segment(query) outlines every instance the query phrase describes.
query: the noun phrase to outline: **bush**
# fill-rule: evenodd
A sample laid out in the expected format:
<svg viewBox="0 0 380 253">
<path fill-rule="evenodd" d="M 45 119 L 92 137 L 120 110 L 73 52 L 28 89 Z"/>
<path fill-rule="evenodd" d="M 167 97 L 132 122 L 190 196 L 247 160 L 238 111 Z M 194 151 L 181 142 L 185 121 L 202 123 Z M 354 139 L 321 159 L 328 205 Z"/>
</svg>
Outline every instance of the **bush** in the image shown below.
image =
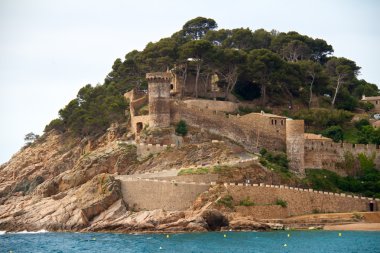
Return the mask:
<svg viewBox="0 0 380 253">
<path fill-rule="evenodd" d="M 184 136 L 186 135 L 188 131 L 186 122 L 184 120 L 180 120 L 177 125 L 175 130 L 178 135 Z"/>
<path fill-rule="evenodd" d="M 354 114 L 350 112 L 343 110 L 335 110 L 319 108 L 307 110 L 302 110 L 294 114 L 293 117 L 297 119 L 304 119 L 307 126 L 312 126 L 319 129 L 324 129 L 331 126 L 337 125 L 341 126 L 349 122 L 352 118 Z"/>
<path fill-rule="evenodd" d="M 322 132 L 322 134 L 323 136 L 331 138 L 334 142 L 338 142 L 343 140 L 343 131 L 341 127 L 339 126 L 331 126 Z"/>
<path fill-rule="evenodd" d="M 275 203 L 276 205 L 280 205 L 281 207 L 286 208 L 288 204 L 287 201 L 281 199 L 277 199 Z"/>
<path fill-rule="evenodd" d="M 368 102 L 366 102 L 360 101 L 358 105 L 360 109 L 362 109 L 366 111 L 367 112 L 371 110 L 375 107 L 372 103 Z"/>
<path fill-rule="evenodd" d="M 183 170 L 179 171 L 178 176 L 183 175 L 196 175 L 207 174 L 211 171 L 209 171 L 209 168 L 204 167 L 199 167 L 201 168 L 187 169 L 181 169 Z"/>
<path fill-rule="evenodd" d="M 63 123 L 62 119 L 57 118 L 57 119 L 52 120 L 49 124 L 45 126 L 44 132 L 46 133 L 54 129 L 55 130 L 59 131 L 60 132 L 64 132 L 65 130 L 64 121 Z"/>
<path fill-rule="evenodd" d="M 223 197 L 217 201 L 218 206 L 219 205 L 222 205 L 231 209 L 233 209 L 234 205 L 233 204 L 233 197 L 229 195 L 227 195 Z"/>
<path fill-rule="evenodd" d="M 254 206 L 255 204 L 252 200 L 251 202 L 248 196 L 246 198 L 240 201 L 239 205 L 242 206 Z"/>
<path fill-rule="evenodd" d="M 371 124 L 370 123 L 367 119 L 362 119 L 360 120 L 355 122 L 355 127 L 359 130 L 361 130 L 363 126 L 367 126 Z"/>
</svg>

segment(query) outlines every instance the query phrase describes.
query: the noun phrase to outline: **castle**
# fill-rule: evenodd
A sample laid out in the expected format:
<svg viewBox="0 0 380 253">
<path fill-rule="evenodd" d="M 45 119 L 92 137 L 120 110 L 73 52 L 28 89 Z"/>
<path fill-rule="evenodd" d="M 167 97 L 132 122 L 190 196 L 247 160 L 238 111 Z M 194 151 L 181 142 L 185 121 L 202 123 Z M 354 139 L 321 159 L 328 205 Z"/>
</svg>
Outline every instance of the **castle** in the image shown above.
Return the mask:
<svg viewBox="0 0 380 253">
<path fill-rule="evenodd" d="M 286 153 L 289 160 L 289 166 L 292 171 L 300 175 L 304 174 L 306 168 L 325 169 L 336 170 L 336 164 L 343 161 L 346 153 L 356 155 L 361 153 L 375 157 L 376 166 L 380 168 L 380 146 L 372 145 L 341 143 L 335 143 L 331 139 L 322 137 L 318 135 L 304 133 L 304 120 L 295 120 L 282 116 L 266 113 L 251 113 L 243 116 L 231 114 L 238 108 L 236 103 L 225 101 L 191 99 L 181 100 L 174 98 L 173 94 L 177 94 L 184 88 L 172 72 L 158 72 L 156 73 L 147 73 L 146 78 L 148 82 L 148 94 L 135 90 L 131 90 L 124 95 L 126 99 L 130 101 L 131 128 L 137 139 L 143 129 L 148 127 L 152 129 L 159 128 L 167 128 L 181 120 L 185 120 L 188 124 L 235 141 L 251 152 L 257 152 L 263 148 L 272 151 L 281 151 Z M 148 103 L 148 111 L 143 109 Z"/>
</svg>

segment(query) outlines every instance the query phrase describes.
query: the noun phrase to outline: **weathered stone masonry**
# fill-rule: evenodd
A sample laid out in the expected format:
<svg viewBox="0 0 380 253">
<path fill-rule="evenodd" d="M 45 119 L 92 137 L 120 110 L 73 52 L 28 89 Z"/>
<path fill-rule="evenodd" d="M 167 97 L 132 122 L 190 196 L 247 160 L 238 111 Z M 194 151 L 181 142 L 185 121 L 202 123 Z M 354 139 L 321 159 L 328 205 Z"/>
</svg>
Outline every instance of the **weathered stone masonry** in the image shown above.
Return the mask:
<svg viewBox="0 0 380 253">
<path fill-rule="evenodd" d="M 364 153 L 369 156 L 375 155 L 375 164 L 380 168 L 380 149 L 374 145 L 356 145 L 344 143 L 340 144 L 334 143 L 330 140 L 312 140 L 304 138 L 304 122 L 300 120 L 294 120 L 276 115 L 264 113 L 251 113 L 243 116 L 227 114 L 222 111 L 227 109 L 229 110 L 234 107 L 229 102 L 206 100 L 197 104 L 194 100 L 187 102 L 170 99 L 170 85 L 172 74 L 164 72 L 150 73 L 146 75 L 148 82 L 149 96 L 132 91 L 125 94 L 126 98 L 130 100 L 131 106 L 131 122 L 133 132 L 137 135 L 142 128 L 148 126 L 153 128 L 158 127 L 166 127 L 176 123 L 181 119 L 185 120 L 189 125 L 195 126 L 238 142 L 250 151 L 257 152 L 262 148 L 274 151 L 284 151 L 288 156 L 290 168 L 295 172 L 303 174 L 305 168 L 323 168 L 336 170 L 336 163 L 342 161 L 346 152 L 354 154 Z M 137 115 L 136 110 L 149 100 L 149 115 Z"/>
</svg>

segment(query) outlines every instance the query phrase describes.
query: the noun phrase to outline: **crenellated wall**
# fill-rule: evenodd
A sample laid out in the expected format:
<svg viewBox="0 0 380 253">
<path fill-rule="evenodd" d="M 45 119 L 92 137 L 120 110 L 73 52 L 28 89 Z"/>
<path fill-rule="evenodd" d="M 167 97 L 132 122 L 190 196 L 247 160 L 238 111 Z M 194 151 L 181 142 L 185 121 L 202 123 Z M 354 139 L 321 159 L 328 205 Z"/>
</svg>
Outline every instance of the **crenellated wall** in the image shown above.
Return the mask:
<svg viewBox="0 0 380 253">
<path fill-rule="evenodd" d="M 346 152 L 354 154 L 364 153 L 368 156 L 375 155 L 375 163 L 380 170 L 380 149 L 374 145 L 351 144 L 345 143 L 339 145 L 326 138 L 304 139 L 304 122 L 300 120 L 292 120 L 288 118 L 263 112 L 259 113 L 251 113 L 243 116 L 224 113 L 236 111 L 238 105 L 232 102 L 195 99 L 180 101 L 170 100 L 170 83 L 173 77 L 172 73 L 166 72 L 146 73 L 149 90 L 149 97 L 144 93 L 133 90 L 124 94 L 125 98 L 130 100 L 130 106 L 132 130 L 137 135 L 145 126 L 164 128 L 176 123 L 182 119 L 190 125 L 204 129 L 212 133 L 226 137 L 242 145 L 249 151 L 256 152 L 263 148 L 273 151 L 281 151 L 287 153 L 290 169 L 299 174 L 304 174 L 304 168 L 322 168 L 336 170 L 336 163 L 342 161 Z M 137 115 L 138 109 L 149 101 L 149 115 Z M 142 151 L 142 153 L 153 153 L 148 151 Z M 147 146 L 146 150 L 153 149 Z"/>
<path fill-rule="evenodd" d="M 333 193 L 308 189 L 297 188 L 281 185 L 249 184 L 244 184 L 224 183 L 227 193 L 233 197 L 233 203 L 238 209 L 242 209 L 239 205 L 240 201 L 248 198 L 256 204 L 253 209 L 259 212 L 257 215 L 250 210 L 240 210 L 244 212 L 251 212 L 252 217 L 261 218 L 283 218 L 295 215 L 309 214 L 316 211 L 324 213 L 331 212 L 351 212 L 368 211 L 370 201 L 375 202 L 375 208 L 379 208 L 380 199 L 376 199 L 344 194 Z M 121 186 L 124 201 L 134 210 L 152 210 L 156 209 L 173 210 L 184 210 L 190 207 L 200 193 L 208 190 L 210 186 L 216 185 L 216 182 L 208 183 L 184 182 L 153 179 L 132 179 L 128 180 L 121 180 Z M 287 207 L 279 207 L 275 202 L 279 199 L 287 202 Z"/>
<path fill-rule="evenodd" d="M 370 157 L 374 155 L 375 157 L 375 163 L 377 168 L 380 169 L 380 150 L 379 146 L 371 144 L 362 144 L 340 143 L 336 143 L 331 140 L 311 140 L 305 139 L 305 168 L 322 168 L 329 169 L 335 171 L 336 167 L 336 163 L 344 160 L 344 156 L 346 152 L 356 155 L 362 153 Z"/>
<path fill-rule="evenodd" d="M 136 147 L 136 152 L 138 157 L 140 158 L 144 158 L 150 155 L 156 154 L 161 152 L 169 148 L 175 148 L 176 146 L 175 144 L 167 145 L 156 144 L 144 143 L 136 143 L 136 141 L 118 141 L 117 143 L 120 145 L 135 145 Z"/>
</svg>

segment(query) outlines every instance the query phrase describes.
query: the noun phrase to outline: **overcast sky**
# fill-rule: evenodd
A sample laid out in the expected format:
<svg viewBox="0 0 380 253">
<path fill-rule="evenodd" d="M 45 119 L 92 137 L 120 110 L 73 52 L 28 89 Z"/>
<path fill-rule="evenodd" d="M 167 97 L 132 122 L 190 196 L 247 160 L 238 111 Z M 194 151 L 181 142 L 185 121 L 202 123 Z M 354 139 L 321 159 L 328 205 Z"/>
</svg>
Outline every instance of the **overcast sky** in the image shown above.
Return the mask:
<svg viewBox="0 0 380 253">
<path fill-rule="evenodd" d="M 211 1 L 203 0 L 180 1 L 170 0 L 147 1 L 143 0 L 64 0 L 60 1 L 48 0 L 0 0 L 0 163 L 7 161 L 23 144 L 25 134 L 32 131 L 40 135 L 45 125 L 58 116 L 58 110 L 75 97 L 79 88 L 89 83 L 93 84 L 102 83 L 116 58 L 124 58 L 125 54 L 134 49 L 142 50 L 149 41 L 156 41 L 179 30 L 185 22 L 198 16 L 202 16 L 215 19 L 220 28 L 229 28 L 248 27 L 253 30 L 261 28 L 268 30 L 275 29 L 283 32 L 294 31 L 316 38 L 323 38 L 334 47 L 336 56 L 343 56 L 353 60 L 361 67 L 361 77 L 372 83 L 380 84 L 379 63 L 375 60 L 380 59 L 380 1 L 372 0 L 331 0 L 315 1 L 298 0 L 290 1 L 282 0 L 274 1 L 270 0 L 250 1 L 236 0 L 232 1 L 220 0 Z"/>
</svg>

